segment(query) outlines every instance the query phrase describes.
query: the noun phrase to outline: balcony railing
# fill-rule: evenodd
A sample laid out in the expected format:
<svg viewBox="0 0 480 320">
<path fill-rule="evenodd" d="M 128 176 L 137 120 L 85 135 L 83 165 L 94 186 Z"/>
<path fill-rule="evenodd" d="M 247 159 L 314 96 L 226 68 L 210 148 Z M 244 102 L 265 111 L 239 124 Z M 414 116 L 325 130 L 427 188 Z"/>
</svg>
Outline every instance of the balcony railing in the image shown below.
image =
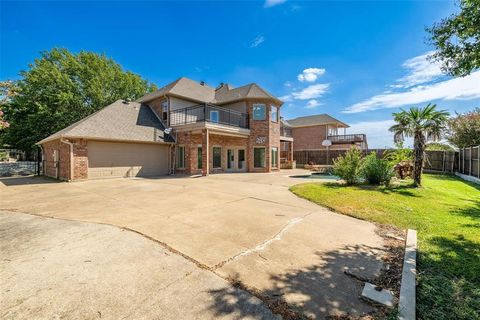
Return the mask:
<svg viewBox="0 0 480 320">
<path fill-rule="evenodd" d="M 170 125 L 174 126 L 204 122 L 214 123 L 242 128 L 249 128 L 249 121 L 248 114 L 242 113 L 237 111 L 208 104 L 201 104 L 180 109 L 172 110 L 170 113 Z"/>
<path fill-rule="evenodd" d="M 334 135 L 328 136 L 328 140 L 329 140 L 334 144 L 342 144 L 353 143 L 360 142 L 358 143 L 365 142 L 366 140 L 366 135 L 364 134 L 348 134 L 344 135 Z"/>
<path fill-rule="evenodd" d="M 281 125 L 280 128 L 280 136 L 288 137 L 292 137 L 292 129 L 289 127 L 288 127 Z"/>
</svg>

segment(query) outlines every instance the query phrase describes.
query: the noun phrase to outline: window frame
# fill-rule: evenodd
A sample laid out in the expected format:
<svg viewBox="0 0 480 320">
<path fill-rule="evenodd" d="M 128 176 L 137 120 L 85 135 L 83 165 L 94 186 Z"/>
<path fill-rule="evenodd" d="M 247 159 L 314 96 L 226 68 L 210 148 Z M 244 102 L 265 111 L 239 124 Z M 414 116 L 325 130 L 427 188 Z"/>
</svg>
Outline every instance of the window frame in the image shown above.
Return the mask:
<svg viewBox="0 0 480 320">
<path fill-rule="evenodd" d="M 216 123 L 219 123 L 220 118 L 220 114 L 218 110 L 210 110 L 210 116 L 209 114 L 210 122 Z M 215 122 L 212 118 L 212 114 L 215 114 L 217 118 Z"/>
<path fill-rule="evenodd" d="M 266 116 L 267 112 L 266 113 L 267 108 L 266 104 L 262 103 L 254 103 L 252 107 L 252 119 L 255 121 L 264 121 L 266 120 Z M 255 108 L 261 106 L 263 106 L 263 117 L 261 119 L 257 119 L 255 116 Z"/>
<path fill-rule="evenodd" d="M 258 146 L 260 147 L 254 147 L 253 154 L 253 165 L 254 169 L 262 169 L 266 168 L 266 147 L 262 146 Z M 257 150 L 263 150 L 263 155 L 264 155 L 263 159 L 263 163 L 262 166 L 256 166 L 255 161 L 255 151 Z"/>
<path fill-rule="evenodd" d="M 197 148 L 197 169 L 201 170 L 202 168 L 203 170 L 203 147 L 200 145 L 198 145 Z"/>
<path fill-rule="evenodd" d="M 175 153 L 176 151 L 175 158 L 175 165 L 176 169 L 180 169 L 181 170 L 185 169 L 185 146 L 183 145 L 177 145 L 176 148 Z M 183 149 L 183 158 L 179 157 L 179 155 L 178 153 L 180 149 Z M 178 162 L 181 158 L 183 166 L 178 166 L 179 162 Z"/>
<path fill-rule="evenodd" d="M 278 168 L 278 160 L 279 152 L 278 147 L 271 147 L 271 164 L 272 168 Z M 274 157 L 274 152 L 276 153 Z"/>
<path fill-rule="evenodd" d="M 168 121 L 168 100 L 166 99 L 161 101 L 162 119 L 162 121 Z"/>
<path fill-rule="evenodd" d="M 279 108 L 277 106 L 273 105 L 271 105 L 271 117 L 270 115 L 271 122 L 273 122 L 277 123 L 279 118 Z M 275 120 L 273 117 L 274 114 L 273 111 L 275 108 Z"/>
<path fill-rule="evenodd" d="M 212 149 L 212 165 L 213 169 L 221 169 L 222 167 L 222 147 L 220 146 L 213 146 Z M 220 164 L 219 166 L 215 166 L 215 149 L 219 149 L 221 151 L 219 152 L 220 158 Z"/>
</svg>

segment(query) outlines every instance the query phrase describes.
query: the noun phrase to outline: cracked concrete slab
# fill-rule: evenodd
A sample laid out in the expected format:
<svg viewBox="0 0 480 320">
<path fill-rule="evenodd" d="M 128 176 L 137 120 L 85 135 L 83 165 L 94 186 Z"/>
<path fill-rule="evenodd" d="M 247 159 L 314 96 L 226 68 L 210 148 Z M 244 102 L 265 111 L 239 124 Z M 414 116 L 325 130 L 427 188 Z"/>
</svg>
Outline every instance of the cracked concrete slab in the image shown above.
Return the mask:
<svg viewBox="0 0 480 320">
<path fill-rule="evenodd" d="M 2 260 L 0 264 L 1 279 L 0 286 L 2 308 L 0 315 L 2 319 L 192 319 L 272 319 L 276 318 L 259 300 L 247 292 L 234 288 L 226 281 L 209 271 L 200 269 L 184 258 L 137 234 L 109 226 L 44 218 L 15 213 L 0 212 L 0 232 Z"/>
<path fill-rule="evenodd" d="M 295 196 L 288 190 L 288 186 L 309 180 L 289 178 L 287 172 L 299 174 L 305 171 L 297 170 L 270 174 L 221 174 L 198 178 L 122 179 L 100 180 L 70 183 L 57 183 L 41 178 L 28 178 L 21 180 L 0 179 L 0 208 L 66 219 L 102 223 L 131 229 L 167 245 L 197 264 L 213 270 L 223 277 L 240 279 L 247 287 L 257 289 L 275 298 L 282 297 L 304 312 L 318 318 L 333 313 L 351 313 L 358 314 L 370 310 L 370 306 L 357 298 L 360 294 L 357 283 L 343 273 L 345 267 L 367 277 L 374 277 L 382 265 L 379 257 L 382 251 L 382 239 L 377 235 L 373 224 L 337 214 Z"/>
</svg>

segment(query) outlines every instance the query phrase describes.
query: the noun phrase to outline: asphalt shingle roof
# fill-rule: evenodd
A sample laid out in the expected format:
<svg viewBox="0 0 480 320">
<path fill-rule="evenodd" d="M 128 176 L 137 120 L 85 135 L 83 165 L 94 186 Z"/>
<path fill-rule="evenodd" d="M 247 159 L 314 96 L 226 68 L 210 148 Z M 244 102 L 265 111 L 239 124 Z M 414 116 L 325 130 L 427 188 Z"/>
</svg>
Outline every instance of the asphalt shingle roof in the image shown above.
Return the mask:
<svg viewBox="0 0 480 320">
<path fill-rule="evenodd" d="M 140 142 L 169 142 L 169 136 L 164 134 L 164 127 L 152 110 L 148 106 L 135 102 L 125 102 L 120 99 L 91 115 L 55 133 L 39 142 L 39 144 L 64 137 L 65 138 L 83 138 L 113 140 L 131 141 Z"/>
<path fill-rule="evenodd" d="M 220 104 L 237 101 L 243 99 L 259 98 L 262 99 L 270 99 L 275 101 L 280 104 L 282 103 L 279 99 L 269 93 L 258 85 L 253 83 L 237 88 L 231 88 L 227 83 L 218 89 L 215 89 L 205 84 L 201 84 L 193 80 L 183 77 L 163 87 L 152 93 L 147 94 L 138 100 L 140 102 L 147 102 L 165 95 L 174 95 L 205 103 Z"/>
<path fill-rule="evenodd" d="M 336 124 L 342 127 L 348 128 L 349 126 L 341 121 L 330 116 L 331 115 L 325 114 L 318 114 L 320 115 L 316 115 L 300 117 L 288 120 L 287 121 L 290 126 L 295 127 L 312 126 L 317 125 L 332 124 Z"/>
</svg>

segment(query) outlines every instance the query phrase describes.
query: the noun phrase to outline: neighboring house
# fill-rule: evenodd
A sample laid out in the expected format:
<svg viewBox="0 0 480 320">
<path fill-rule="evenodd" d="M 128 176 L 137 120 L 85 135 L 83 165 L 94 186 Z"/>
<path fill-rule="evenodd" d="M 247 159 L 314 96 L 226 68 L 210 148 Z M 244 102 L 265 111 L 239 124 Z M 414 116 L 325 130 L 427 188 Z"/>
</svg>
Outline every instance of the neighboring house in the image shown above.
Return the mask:
<svg viewBox="0 0 480 320">
<path fill-rule="evenodd" d="M 280 169 L 280 141 L 290 143 L 288 161 L 293 160 L 292 137 L 281 137 L 280 120 L 280 107 L 284 103 L 254 83 L 237 88 L 233 88 L 227 84 L 222 84 L 216 89 L 186 78 L 181 78 L 134 102 L 118 101 L 39 142 L 43 151 L 44 175 L 66 180 L 75 180 L 91 178 L 143 176 L 155 176 L 171 173 L 200 174 L 205 175 L 216 172 L 269 172 Z"/>
<path fill-rule="evenodd" d="M 364 150 L 368 148 L 367 139 L 365 134 L 347 134 L 346 130 L 349 126 L 343 122 L 336 119 L 326 114 L 316 115 L 301 117 L 285 121 L 283 121 L 284 126 L 288 127 L 294 140 L 293 151 L 316 150 L 323 150 L 327 148 L 322 144 L 326 139 L 331 142 L 330 150 L 335 150 L 348 149 L 354 145 Z"/>
</svg>

